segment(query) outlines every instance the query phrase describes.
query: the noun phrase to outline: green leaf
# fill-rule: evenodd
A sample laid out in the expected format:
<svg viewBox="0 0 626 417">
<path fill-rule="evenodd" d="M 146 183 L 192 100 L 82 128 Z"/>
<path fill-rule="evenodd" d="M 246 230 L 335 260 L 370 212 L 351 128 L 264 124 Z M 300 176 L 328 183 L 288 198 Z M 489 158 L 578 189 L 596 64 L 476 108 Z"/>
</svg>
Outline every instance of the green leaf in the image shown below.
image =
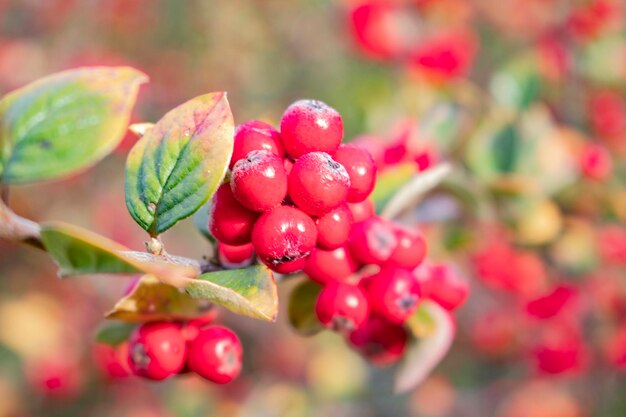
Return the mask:
<svg viewBox="0 0 626 417">
<path fill-rule="evenodd" d="M 398 189 L 408 181 L 416 172 L 416 167 L 414 163 L 397 164 L 389 168 L 380 173 L 377 179 L 376 184 L 371 196 L 376 208 L 376 212 L 380 213 Z"/>
<path fill-rule="evenodd" d="M 324 329 L 317 318 L 315 311 L 315 304 L 318 296 L 322 288 L 322 286 L 312 281 L 307 279 L 296 286 L 292 291 L 289 298 L 288 313 L 289 320 L 292 326 L 301 334 L 307 336 L 313 335 Z"/>
<path fill-rule="evenodd" d="M 75 226 L 59 222 L 41 224 L 41 238 L 47 251 L 60 267 L 60 277 L 90 274 L 125 274 L 148 273 L 157 277 L 163 282 L 180 287 L 186 284 L 185 278 L 191 278 L 199 275 L 199 266 L 186 264 L 174 257 L 166 258 L 143 253 L 132 252 L 126 247 L 97 234 Z"/>
<path fill-rule="evenodd" d="M 135 327 L 135 325 L 127 323 L 112 322 L 108 322 L 98 329 L 95 338 L 96 342 L 113 346 L 117 346 L 128 339 Z"/>
<path fill-rule="evenodd" d="M 379 214 L 388 219 L 392 219 L 405 210 L 413 206 L 428 192 L 439 185 L 451 171 L 451 166 L 445 162 L 436 166 L 428 169 L 415 175 L 408 181 L 394 190 L 394 194 L 389 198 Z"/>
<path fill-rule="evenodd" d="M 425 299 L 406 324 L 407 329 L 414 337 L 412 345 L 408 348 L 403 361 L 396 375 L 395 384 L 395 391 L 400 394 L 411 390 L 421 383 L 443 359 L 450 348 L 456 332 L 456 325 L 450 313 L 435 302 Z"/>
<path fill-rule="evenodd" d="M 170 111 L 139 140 L 128 156 L 126 167 L 126 204 L 131 215 L 138 224 L 153 236 L 158 235 L 173 226 L 176 222 L 193 214 L 212 196 L 225 175 L 232 152 L 234 131 L 233 119 L 225 93 L 211 93 L 193 99 Z"/>
<path fill-rule="evenodd" d="M 192 297 L 205 299 L 225 307 L 236 313 L 273 322 L 277 314 L 278 305 L 277 288 L 272 272 L 265 265 L 258 265 L 249 268 L 214 272 L 202 274 L 197 279 L 189 280 L 186 286 L 186 290 Z"/>
<path fill-rule="evenodd" d="M 127 322 L 140 322 L 170 320 L 187 320 L 205 314 L 211 309 L 212 305 L 204 300 L 194 299 L 183 290 L 163 283 L 153 276 L 148 274 L 143 276 L 130 293 L 118 301 L 111 311 L 106 314 L 106 318 L 120 320 Z"/>
<path fill-rule="evenodd" d="M 496 73 L 492 79 L 490 85 L 490 90 L 495 99 L 496 103 L 505 107 L 517 109 L 526 109 L 535 101 L 539 93 L 541 85 L 541 81 L 536 63 L 537 61 L 536 57 L 531 54 L 524 54 L 514 58 Z"/>
<path fill-rule="evenodd" d="M 53 179 L 70 174 L 94 164 L 115 149 L 125 134 L 131 112 L 137 96 L 139 86 L 147 81 L 146 75 L 130 67 L 95 67 L 65 71 L 43 78 L 4 96 L 0 101 L 0 165 L 1 183 L 20 184 Z"/>
<path fill-rule="evenodd" d="M 493 162 L 497 171 L 501 173 L 510 173 L 515 171 L 516 165 L 519 159 L 520 138 L 514 125 L 512 124 L 508 124 L 495 135 L 492 144 L 493 148 L 492 152 L 493 156 Z"/>
</svg>

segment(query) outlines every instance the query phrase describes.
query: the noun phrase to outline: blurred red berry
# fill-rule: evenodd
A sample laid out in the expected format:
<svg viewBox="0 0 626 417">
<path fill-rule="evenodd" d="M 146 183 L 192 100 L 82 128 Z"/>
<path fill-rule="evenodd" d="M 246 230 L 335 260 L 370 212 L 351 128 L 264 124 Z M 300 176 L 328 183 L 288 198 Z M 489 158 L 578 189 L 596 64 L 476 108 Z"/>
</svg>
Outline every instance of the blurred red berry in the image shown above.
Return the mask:
<svg viewBox="0 0 626 417">
<path fill-rule="evenodd" d="M 317 246 L 322 249 L 330 250 L 338 248 L 346 243 L 349 237 L 351 227 L 353 222 L 352 217 L 352 213 L 346 204 L 342 204 L 336 208 L 324 214 L 316 219 L 317 231 Z"/>
<path fill-rule="evenodd" d="M 225 384 L 230 382 L 238 376 L 242 367 L 242 346 L 236 334 L 231 330 L 225 327 L 219 326 L 211 326 L 200 331 L 195 339 L 189 343 L 189 353 L 187 363 L 189 369 L 204 378 L 212 382 L 219 384 Z"/>
<path fill-rule="evenodd" d="M 182 336 L 180 324 L 165 322 L 152 322 L 143 324 L 136 328 L 129 340 L 129 354 L 128 358 L 131 370 L 136 375 L 154 380 L 162 380 L 181 371 L 185 363 L 187 352 L 186 342 Z"/>
<path fill-rule="evenodd" d="M 407 344 L 408 336 L 406 330 L 401 326 L 390 322 L 376 316 L 371 316 L 361 327 L 350 333 L 349 338 L 351 345 L 373 364 L 380 366 L 388 366 L 398 361 L 403 355 Z"/>
<path fill-rule="evenodd" d="M 314 249 L 308 258 L 303 271 L 313 280 L 321 284 L 325 284 L 333 282 L 340 282 L 351 276 L 357 271 L 359 264 L 352 256 L 345 246 L 336 249 L 327 251 L 320 249 Z"/>
<path fill-rule="evenodd" d="M 209 232 L 219 241 L 229 245 L 242 245 L 250 243 L 253 227 L 259 215 L 259 214 L 252 211 L 241 205 L 234 196 L 229 184 L 222 184 L 218 189 L 213 197 L 208 226 Z"/>
<path fill-rule="evenodd" d="M 371 193 L 375 184 L 377 170 L 374 161 L 368 151 L 355 145 L 348 144 L 339 146 L 334 156 L 334 160 L 338 162 L 344 166 L 350 178 L 350 186 L 347 197 L 347 201 L 351 203 L 357 203 L 366 199 Z"/>
<path fill-rule="evenodd" d="M 366 321 L 369 314 L 369 305 L 368 300 L 362 289 L 357 286 L 343 283 L 328 283 L 321 291 L 317 299 L 315 306 L 315 311 L 318 318 L 324 326 L 340 331 L 350 331 L 359 327 Z"/>
</svg>

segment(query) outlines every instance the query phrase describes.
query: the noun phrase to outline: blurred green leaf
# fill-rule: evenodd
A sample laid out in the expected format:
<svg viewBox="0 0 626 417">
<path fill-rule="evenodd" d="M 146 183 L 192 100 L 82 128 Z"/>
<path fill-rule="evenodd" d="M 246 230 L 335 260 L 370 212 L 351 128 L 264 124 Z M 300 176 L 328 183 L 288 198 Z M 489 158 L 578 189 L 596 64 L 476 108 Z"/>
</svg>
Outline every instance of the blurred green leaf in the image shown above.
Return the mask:
<svg viewBox="0 0 626 417">
<path fill-rule="evenodd" d="M 323 330 L 323 326 L 320 323 L 315 313 L 315 304 L 318 296 L 322 288 L 322 286 L 308 279 L 306 279 L 295 287 L 291 292 L 289 297 L 288 312 L 289 321 L 294 328 L 301 334 L 307 336 L 311 336 Z"/>
<path fill-rule="evenodd" d="M 371 196 L 374 202 L 376 208 L 376 212 L 380 213 L 395 193 L 397 189 L 403 185 L 415 174 L 416 170 L 415 164 L 409 163 L 405 163 L 390 167 L 381 172 L 377 179 L 376 184 Z"/>
<path fill-rule="evenodd" d="M 195 298 L 205 299 L 225 307 L 238 314 L 246 315 L 255 318 L 271 321 L 276 319 L 278 304 L 277 287 L 272 273 L 265 265 L 258 265 L 249 268 L 206 273 L 201 275 L 197 279 L 189 280 L 185 288 L 188 294 Z"/>
<path fill-rule="evenodd" d="M 108 322 L 101 326 L 98 330 L 95 337 L 96 342 L 113 346 L 116 346 L 127 340 L 135 327 L 134 324 L 114 322 Z"/>
<path fill-rule="evenodd" d="M 193 318 L 206 313 L 211 307 L 210 303 L 193 298 L 181 289 L 163 283 L 149 274 L 142 277 L 130 293 L 118 301 L 111 311 L 106 314 L 106 318 L 121 320 L 127 322 L 140 322 L 170 320 L 183 320 Z"/>
<path fill-rule="evenodd" d="M 131 215 L 138 224 L 153 236 L 158 235 L 173 226 L 176 222 L 193 214 L 208 200 L 218 187 L 226 172 L 233 149 L 234 123 L 230 108 L 225 93 L 213 93 L 197 97 L 168 112 L 153 128 L 149 129 L 133 148 L 128 156 L 126 168 L 126 204 Z"/>
<path fill-rule="evenodd" d="M 432 371 L 446 355 L 453 341 L 456 331 L 456 326 L 450 313 L 434 301 L 424 300 L 420 304 L 417 310 L 407 322 L 407 330 L 416 338 L 405 354 L 404 360 L 397 372 L 395 383 L 395 391 L 399 393 L 410 391 L 427 378 Z"/>
<path fill-rule="evenodd" d="M 514 172 L 516 164 L 518 160 L 518 154 L 520 146 L 520 138 L 515 128 L 512 124 L 508 124 L 494 136 L 492 144 L 493 148 L 492 152 L 494 165 L 498 172 L 505 173 L 509 173 Z"/>
<path fill-rule="evenodd" d="M 147 81 L 146 75 L 130 67 L 95 67 L 65 71 L 43 78 L 4 96 L 0 101 L 0 171 L 2 183 L 21 184 L 53 179 L 67 175 L 92 165 L 115 149 L 124 136 L 137 95 L 139 86 Z"/>
<path fill-rule="evenodd" d="M 75 226 L 59 222 L 41 224 L 41 238 L 47 251 L 60 267 L 60 277 L 89 274 L 120 274 L 149 273 L 168 283 L 181 285 L 183 278 L 195 277 L 198 273 L 198 268 L 192 265 L 169 262 L 166 259 L 145 253 L 130 252 L 126 247 L 97 234 Z"/>
<path fill-rule="evenodd" d="M 538 72 L 536 59 L 533 54 L 525 54 L 516 57 L 495 73 L 490 84 L 490 90 L 495 99 L 496 103 L 502 106 L 517 109 L 524 109 L 529 107 L 536 99 L 540 89 L 540 77 Z"/>
</svg>

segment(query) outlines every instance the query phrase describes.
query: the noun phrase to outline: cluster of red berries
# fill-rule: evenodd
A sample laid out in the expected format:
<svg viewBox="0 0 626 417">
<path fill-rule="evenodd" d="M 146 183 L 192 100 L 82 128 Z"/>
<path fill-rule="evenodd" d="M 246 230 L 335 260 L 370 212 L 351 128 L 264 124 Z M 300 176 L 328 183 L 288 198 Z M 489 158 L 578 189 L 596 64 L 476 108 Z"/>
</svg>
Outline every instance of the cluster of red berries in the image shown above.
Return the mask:
<svg viewBox="0 0 626 417">
<path fill-rule="evenodd" d="M 348 239 L 353 218 L 352 210 L 358 210 L 374 188 L 376 173 L 374 162 L 366 150 L 352 145 L 342 145 L 343 123 L 338 111 L 319 101 L 301 99 L 287 108 L 281 119 L 280 132 L 269 124 L 256 120 L 244 123 L 236 129 L 229 180 L 220 186 L 213 198 L 209 226 L 210 233 L 218 240 L 219 256 L 223 264 L 240 265 L 250 261 L 254 254 L 271 269 L 280 273 L 291 273 L 303 269 L 309 256 L 315 249 L 333 250 L 343 246 Z"/>
<path fill-rule="evenodd" d="M 225 384 L 237 377 L 240 372 L 242 364 L 242 346 L 236 334 L 231 330 L 223 326 L 211 325 L 205 320 L 198 319 L 183 323 L 161 321 L 143 323 L 135 329 L 128 340 L 114 347 L 102 344 L 97 346 L 96 355 L 98 364 L 108 376 L 116 378 L 134 375 L 153 380 L 163 380 L 174 375 L 193 372 L 214 383 Z"/>
</svg>

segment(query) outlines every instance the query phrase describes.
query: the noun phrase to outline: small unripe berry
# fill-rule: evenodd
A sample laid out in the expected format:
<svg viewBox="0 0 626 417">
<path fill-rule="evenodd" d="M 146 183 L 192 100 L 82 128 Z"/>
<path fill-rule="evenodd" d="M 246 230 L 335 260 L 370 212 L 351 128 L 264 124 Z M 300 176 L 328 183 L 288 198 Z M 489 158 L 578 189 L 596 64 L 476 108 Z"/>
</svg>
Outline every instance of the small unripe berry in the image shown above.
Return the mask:
<svg viewBox="0 0 626 417">
<path fill-rule="evenodd" d="M 289 106 L 282 117 L 280 127 L 284 146 L 287 153 L 294 158 L 298 158 L 307 153 L 317 151 L 332 154 L 338 149 L 343 137 L 343 123 L 341 117 L 337 111 L 321 101 L 311 100 L 299 100 Z"/>
<path fill-rule="evenodd" d="M 350 178 L 350 188 L 348 192 L 347 201 L 353 203 L 357 203 L 366 199 L 373 191 L 376 179 L 376 166 L 370 154 L 364 149 L 355 145 L 347 144 L 339 147 L 334 156 L 334 160 L 343 165 L 346 169 Z"/>
<path fill-rule="evenodd" d="M 287 175 L 283 163 L 283 159 L 267 151 L 252 151 L 244 158 L 238 161 L 233 167 L 230 184 L 235 198 L 245 207 L 256 212 L 263 212 L 280 205 L 287 194 Z"/>
<path fill-rule="evenodd" d="M 213 197 L 208 227 L 211 234 L 219 241 L 229 245 L 243 245 L 249 243 L 251 240 L 252 229 L 259 214 L 252 211 L 241 205 L 235 198 L 229 184 L 222 184 Z"/>
<path fill-rule="evenodd" d="M 379 217 L 372 217 L 362 222 L 354 224 L 351 231 L 349 241 L 349 247 L 351 252 L 356 259 L 365 264 L 373 264 L 382 265 L 388 261 L 397 246 L 397 239 L 392 225 L 387 221 Z"/>
<path fill-rule="evenodd" d="M 228 328 L 220 326 L 213 326 L 200 330 L 196 338 L 189 343 L 189 353 L 187 363 L 189 369 L 204 378 L 212 382 L 220 384 L 225 384 L 231 381 L 239 375 L 242 365 L 242 346 L 236 334 Z"/>
<path fill-rule="evenodd" d="M 129 343 L 129 364 L 132 371 L 135 375 L 155 380 L 162 380 L 181 371 L 184 365 L 187 353 L 186 342 L 181 333 L 181 325 L 167 322 L 152 322 L 140 325 L 132 334 Z"/>
<path fill-rule="evenodd" d="M 406 347 L 408 337 L 406 331 L 402 326 L 395 324 L 376 316 L 372 316 L 361 327 L 352 332 L 349 336 L 349 340 L 353 347 L 357 350 L 372 363 L 379 366 L 388 366 L 398 361 L 402 356 Z"/>
<path fill-rule="evenodd" d="M 260 260 L 278 273 L 281 265 L 296 261 L 309 255 L 315 246 L 317 233 L 314 221 L 307 215 L 297 208 L 286 206 L 280 206 L 263 214 L 255 224 L 252 234 L 252 242 L 255 250 Z M 294 266 L 303 267 L 305 262 L 291 264 L 290 270 Z"/>
<path fill-rule="evenodd" d="M 330 250 L 338 248 L 347 242 L 352 224 L 352 214 L 345 203 L 317 218 L 316 222 L 318 234 L 317 237 L 317 246 L 323 249 Z"/>
<path fill-rule="evenodd" d="M 220 242 L 217 247 L 218 251 L 218 257 L 222 266 L 229 268 L 237 268 L 247 266 L 251 264 L 254 256 L 254 250 L 252 244 L 247 244 L 236 246 L 228 245 Z"/>
<path fill-rule="evenodd" d="M 359 203 L 348 203 L 348 207 L 352 214 L 354 223 L 358 223 L 368 219 L 375 215 L 375 209 L 373 201 L 369 198 Z"/>
<path fill-rule="evenodd" d="M 289 195 L 292 201 L 302 210 L 311 215 L 317 216 L 322 215 L 345 202 L 350 184 L 349 176 L 344 167 L 332 159 L 328 154 L 321 152 L 311 152 L 299 158 L 295 163 L 289 175 Z"/>
<path fill-rule="evenodd" d="M 377 274 L 363 281 L 362 285 L 367 293 L 370 303 L 372 311 L 389 321 L 401 324 L 417 309 L 418 303 L 421 297 L 420 286 L 416 279 L 410 271 L 402 268 L 394 267 L 385 267 Z"/>
<path fill-rule="evenodd" d="M 270 152 L 282 158 L 284 155 L 284 151 L 279 132 L 273 127 L 267 123 L 257 120 L 252 120 L 241 124 L 237 127 L 234 138 L 233 151 L 229 167 L 232 169 L 236 162 L 246 157 L 249 152 L 256 150 L 262 150 Z"/>
<path fill-rule="evenodd" d="M 316 302 L 315 308 L 316 314 L 321 323 L 327 327 L 340 331 L 346 330 L 349 331 L 356 329 L 366 321 L 369 314 L 369 308 L 368 301 L 362 289 L 357 286 L 341 283 L 334 283 L 325 286 L 321 291 Z"/>
<path fill-rule="evenodd" d="M 355 273 L 359 266 L 358 262 L 354 259 L 346 247 L 340 247 L 330 251 L 315 249 L 307 259 L 304 271 L 311 279 L 321 284 L 325 284 L 333 282 L 341 282 Z"/>
<path fill-rule="evenodd" d="M 398 266 L 410 269 L 417 267 L 422 262 L 426 255 L 427 247 L 424 238 L 416 231 L 402 226 L 396 225 L 394 232 L 398 243 L 395 249 L 392 253 L 388 263 Z"/>
</svg>

